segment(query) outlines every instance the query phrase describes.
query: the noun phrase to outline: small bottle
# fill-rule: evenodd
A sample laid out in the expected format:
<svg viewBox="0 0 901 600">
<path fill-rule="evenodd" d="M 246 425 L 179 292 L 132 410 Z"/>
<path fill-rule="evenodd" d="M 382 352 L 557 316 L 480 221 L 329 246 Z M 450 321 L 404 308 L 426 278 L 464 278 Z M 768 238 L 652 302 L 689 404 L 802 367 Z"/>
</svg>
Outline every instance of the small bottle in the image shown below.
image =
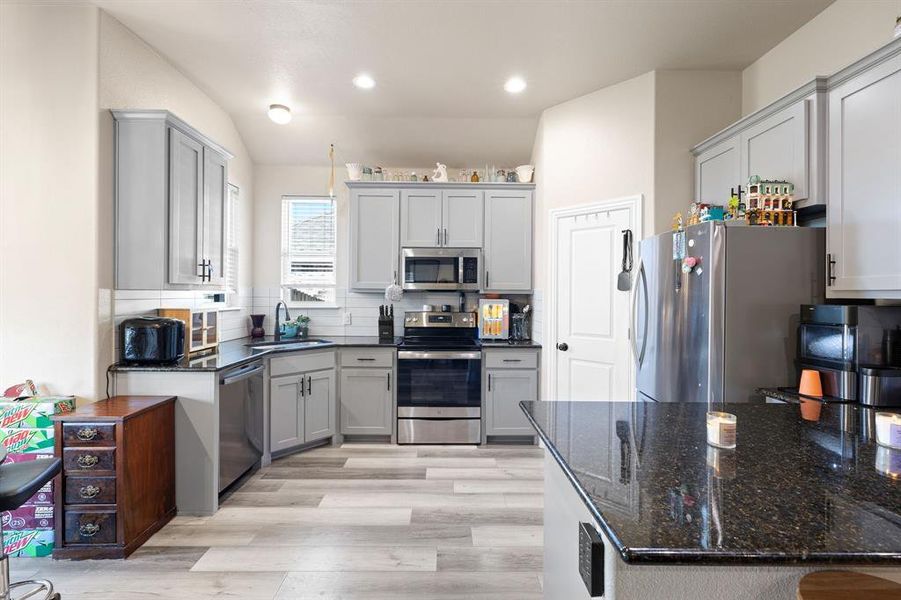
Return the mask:
<svg viewBox="0 0 901 600">
<path fill-rule="evenodd" d="M 474 183 L 478 183 L 480 180 L 478 173 L 474 169 L 471 176 L 470 181 Z"/>
</svg>

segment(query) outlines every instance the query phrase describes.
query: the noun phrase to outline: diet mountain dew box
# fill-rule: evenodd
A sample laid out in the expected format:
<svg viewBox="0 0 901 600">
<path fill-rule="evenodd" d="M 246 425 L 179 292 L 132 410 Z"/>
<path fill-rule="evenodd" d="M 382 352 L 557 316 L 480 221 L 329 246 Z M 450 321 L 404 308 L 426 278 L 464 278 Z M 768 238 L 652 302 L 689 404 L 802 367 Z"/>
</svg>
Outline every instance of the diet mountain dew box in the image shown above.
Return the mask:
<svg viewBox="0 0 901 600">
<path fill-rule="evenodd" d="M 11 530 L 50 530 L 54 529 L 54 506 L 22 506 L 20 508 L 0 513 L 0 522 L 5 533 Z"/>
<path fill-rule="evenodd" d="M 71 396 L 36 396 L 22 400 L 12 401 L 0 401 L 0 429 L 26 428 L 31 429 L 53 429 L 52 416 L 73 412 L 75 408 L 75 398 Z"/>
</svg>

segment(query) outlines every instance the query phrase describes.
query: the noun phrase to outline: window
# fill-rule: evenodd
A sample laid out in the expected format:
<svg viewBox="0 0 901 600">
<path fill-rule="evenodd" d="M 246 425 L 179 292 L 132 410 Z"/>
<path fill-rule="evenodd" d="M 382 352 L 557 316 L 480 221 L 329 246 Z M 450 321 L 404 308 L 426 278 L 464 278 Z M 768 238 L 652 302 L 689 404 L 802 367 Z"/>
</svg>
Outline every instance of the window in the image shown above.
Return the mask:
<svg viewBox="0 0 901 600">
<path fill-rule="evenodd" d="M 282 266 L 281 281 L 283 299 L 293 306 L 313 306 L 334 305 L 336 298 L 336 208 L 334 199 L 329 197 L 314 197 L 284 196 L 282 210 Z"/>
<path fill-rule="evenodd" d="M 226 255 L 225 278 L 227 303 L 231 304 L 237 299 L 238 291 L 239 249 L 238 243 L 239 235 L 239 220 L 238 216 L 239 200 L 239 187 L 229 183 L 226 213 Z"/>
</svg>

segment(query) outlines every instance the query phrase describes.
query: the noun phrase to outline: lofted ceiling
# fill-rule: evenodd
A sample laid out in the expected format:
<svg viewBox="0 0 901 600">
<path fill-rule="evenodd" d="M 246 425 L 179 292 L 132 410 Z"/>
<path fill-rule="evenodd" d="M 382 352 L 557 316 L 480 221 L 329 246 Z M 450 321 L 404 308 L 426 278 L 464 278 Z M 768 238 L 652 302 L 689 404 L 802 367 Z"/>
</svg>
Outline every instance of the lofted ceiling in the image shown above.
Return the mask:
<svg viewBox="0 0 901 600">
<path fill-rule="evenodd" d="M 93 0 L 170 60 L 231 114 L 255 162 L 270 164 L 325 164 L 327 144 L 335 142 L 339 160 L 391 165 L 428 164 L 438 160 L 457 166 L 480 164 L 518 164 L 528 161 L 540 112 L 547 107 L 655 69 L 742 69 L 830 4 L 832 0 L 785 0 L 479 1 L 457 0 L 423 1 L 159 0 Z M 294 118 L 288 125 L 275 125 L 265 114 L 271 102 L 292 106 Z M 529 88 L 515 97 L 502 90 L 505 79 L 515 74 L 525 78 Z M 378 84 L 370 91 L 357 90 L 350 82 L 361 71 L 372 75 Z"/>
</svg>

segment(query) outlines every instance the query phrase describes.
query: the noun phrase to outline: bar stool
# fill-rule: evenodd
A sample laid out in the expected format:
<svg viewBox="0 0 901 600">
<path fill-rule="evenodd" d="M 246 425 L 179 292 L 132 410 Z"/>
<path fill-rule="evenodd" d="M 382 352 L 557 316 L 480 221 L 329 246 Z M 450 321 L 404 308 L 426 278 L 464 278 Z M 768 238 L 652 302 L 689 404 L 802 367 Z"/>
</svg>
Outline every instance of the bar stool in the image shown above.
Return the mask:
<svg viewBox="0 0 901 600">
<path fill-rule="evenodd" d="M 21 506 L 49 481 L 60 472 L 61 462 L 59 458 L 48 458 L 25 462 L 0 465 L 0 511 L 14 510 Z M 3 551 L 0 558 L 0 600 L 28 599 L 33 600 L 60 600 L 60 595 L 55 593 L 51 582 L 44 580 L 32 580 L 10 583 L 9 566 L 9 557 Z M 2 522 L 0 522 L 0 544 L 3 537 Z M 19 596 L 13 596 L 12 591 L 20 592 Z"/>
<path fill-rule="evenodd" d="M 901 600 L 901 584 L 882 578 L 856 572 L 844 571 L 819 571 L 806 574 L 801 578 L 797 592 L 797 600 L 846 600 L 852 598 L 856 600 Z"/>
</svg>

